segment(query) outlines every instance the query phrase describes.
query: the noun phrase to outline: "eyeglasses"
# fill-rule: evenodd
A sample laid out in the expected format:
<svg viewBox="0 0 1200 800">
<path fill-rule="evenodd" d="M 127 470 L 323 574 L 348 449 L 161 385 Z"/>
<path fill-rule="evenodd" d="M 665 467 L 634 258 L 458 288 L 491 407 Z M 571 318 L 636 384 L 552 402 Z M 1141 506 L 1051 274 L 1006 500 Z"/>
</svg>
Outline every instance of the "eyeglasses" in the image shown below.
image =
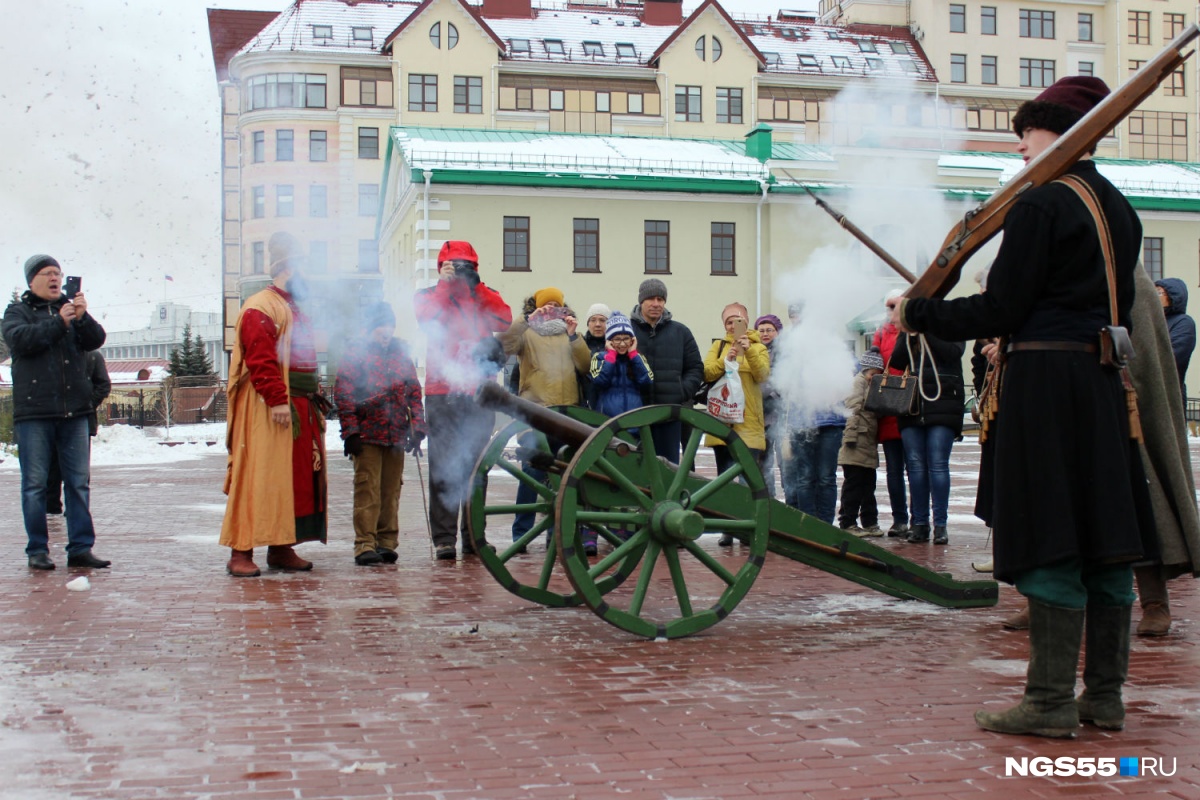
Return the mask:
<svg viewBox="0 0 1200 800">
<path fill-rule="evenodd" d="M 51 270 L 44 270 L 37 273 L 34 277 L 59 278 L 63 277 L 63 273 L 56 269 Z"/>
</svg>

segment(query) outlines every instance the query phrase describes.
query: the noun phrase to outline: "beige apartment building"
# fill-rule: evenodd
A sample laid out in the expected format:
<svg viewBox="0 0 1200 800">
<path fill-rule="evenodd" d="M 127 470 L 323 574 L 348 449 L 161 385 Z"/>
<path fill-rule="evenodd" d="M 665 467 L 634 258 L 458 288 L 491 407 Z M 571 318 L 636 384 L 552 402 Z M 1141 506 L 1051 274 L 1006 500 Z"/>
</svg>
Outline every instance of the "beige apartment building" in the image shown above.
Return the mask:
<svg viewBox="0 0 1200 800">
<path fill-rule="evenodd" d="M 357 305 L 383 296 L 395 302 L 403 327 L 409 294 L 432 280 L 437 250 L 447 238 L 470 239 L 483 257 L 485 278 L 515 306 L 539 286 L 558 285 L 575 306 L 601 301 L 627 309 L 646 275 L 662 275 L 672 291 L 669 306 L 701 334 L 729 299 L 782 315 L 797 268 L 841 245 L 840 259 L 887 273 L 814 206 L 804 187 L 823 192 L 914 270 L 926 264 L 954 220 L 1017 171 L 1010 114 L 1057 77 L 1088 70 L 1115 85 L 1179 26 L 1175 0 L 1148 6 L 1150 24 L 1105 2 L 1045 3 L 841 2 L 813 10 L 742 19 L 734 3 L 705 2 L 685 17 L 680 2 L 613 0 L 533 5 L 527 0 L 388 2 L 372 0 L 300 0 L 277 15 L 210 11 L 223 113 L 225 315 L 227 347 L 241 298 L 265 280 L 265 243 L 274 230 L 289 230 L 307 243 L 332 349 L 349 331 Z M 1194 283 L 1200 276 L 1196 150 L 1195 65 L 1189 62 L 1176 89 L 1167 84 L 1099 148 L 1109 173 L 1129 192 L 1146 225 L 1148 269 Z"/>
</svg>

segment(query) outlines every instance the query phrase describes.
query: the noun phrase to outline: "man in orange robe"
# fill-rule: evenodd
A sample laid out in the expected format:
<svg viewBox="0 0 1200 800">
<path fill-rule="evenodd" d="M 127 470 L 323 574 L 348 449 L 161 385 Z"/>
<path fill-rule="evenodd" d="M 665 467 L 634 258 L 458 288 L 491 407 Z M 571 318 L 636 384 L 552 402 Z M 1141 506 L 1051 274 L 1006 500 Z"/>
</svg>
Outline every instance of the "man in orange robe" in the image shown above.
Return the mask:
<svg viewBox="0 0 1200 800">
<path fill-rule="evenodd" d="M 301 266 L 301 245 L 292 235 L 282 232 L 272 235 L 269 245 L 272 285 L 248 298 L 238 319 L 228 387 L 228 467 L 224 490 L 229 497 L 219 543 L 232 550 L 227 572 L 236 577 L 253 577 L 261 574 L 253 560 L 253 548 L 267 545 L 267 567 L 290 571 L 309 571 L 313 564 L 293 552 L 294 543 L 327 539 L 327 492 L 324 438 L 324 402 L 318 383 L 315 346 L 311 324 L 295 303 L 307 293 Z"/>
</svg>

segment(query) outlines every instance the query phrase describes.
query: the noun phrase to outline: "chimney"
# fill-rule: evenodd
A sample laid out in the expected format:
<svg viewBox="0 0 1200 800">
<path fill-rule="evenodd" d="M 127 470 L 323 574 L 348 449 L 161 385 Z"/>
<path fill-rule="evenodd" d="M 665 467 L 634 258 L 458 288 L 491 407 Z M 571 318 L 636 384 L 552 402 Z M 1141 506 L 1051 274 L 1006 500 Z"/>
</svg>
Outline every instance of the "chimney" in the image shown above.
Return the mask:
<svg viewBox="0 0 1200 800">
<path fill-rule="evenodd" d="M 682 8 L 682 0 L 643 0 L 643 6 L 641 18 L 644 24 L 651 25 L 673 25 L 677 26 L 683 21 Z"/>
<path fill-rule="evenodd" d="M 772 157 L 772 128 L 764 123 L 760 123 L 745 136 L 746 146 L 746 155 L 765 163 Z"/>
<path fill-rule="evenodd" d="M 483 18 L 514 18 L 531 19 L 534 15 L 532 9 L 531 0 L 483 0 L 479 13 Z"/>
</svg>

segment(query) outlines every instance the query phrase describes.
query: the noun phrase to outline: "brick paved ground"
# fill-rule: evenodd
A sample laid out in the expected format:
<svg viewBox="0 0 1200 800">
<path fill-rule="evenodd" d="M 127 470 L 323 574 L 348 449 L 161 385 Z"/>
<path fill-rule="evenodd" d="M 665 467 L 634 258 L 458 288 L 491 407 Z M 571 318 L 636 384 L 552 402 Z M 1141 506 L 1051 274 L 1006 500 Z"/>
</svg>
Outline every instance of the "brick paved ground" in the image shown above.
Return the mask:
<svg viewBox="0 0 1200 800">
<path fill-rule="evenodd" d="M 728 620 L 698 636 L 664 643 L 638 640 L 580 609 L 543 610 L 504 592 L 474 560 L 440 564 L 430 559 L 415 474 L 406 485 L 401 563 L 395 567 L 357 569 L 351 559 L 349 466 L 335 458 L 331 483 L 333 533 L 330 546 L 303 548 L 318 564 L 313 574 L 227 578 L 216 540 L 223 506 L 221 454 L 198 461 L 151 467 L 97 467 L 92 484 L 100 554 L 115 561 L 84 594 L 66 591 L 67 570 L 44 574 L 25 569 L 16 472 L 0 470 L 4 555 L 0 567 L 0 788 L 2 798 L 438 798 L 961 798 L 1018 793 L 1030 797 L 1200 796 L 1199 592 L 1191 580 L 1174 584 L 1175 628 L 1164 640 L 1135 640 L 1127 698 L 1131 717 L 1123 734 L 1085 728 L 1075 743 L 993 735 L 976 730 L 970 715 L 983 703 L 1015 702 L 1021 687 L 1028 642 L 997 626 L 1020 602 L 1007 586 L 994 610 L 952 611 L 896 601 L 772 555 L 748 597 Z M 895 545 L 919 561 L 967 578 L 970 560 L 986 557 L 985 532 L 970 515 L 977 447 L 957 446 L 950 548 Z M 1156 756 L 1176 767 L 1173 777 L 1107 778 L 1004 777 L 1006 756 Z M 715 536 L 701 540 L 716 553 Z"/>
</svg>

